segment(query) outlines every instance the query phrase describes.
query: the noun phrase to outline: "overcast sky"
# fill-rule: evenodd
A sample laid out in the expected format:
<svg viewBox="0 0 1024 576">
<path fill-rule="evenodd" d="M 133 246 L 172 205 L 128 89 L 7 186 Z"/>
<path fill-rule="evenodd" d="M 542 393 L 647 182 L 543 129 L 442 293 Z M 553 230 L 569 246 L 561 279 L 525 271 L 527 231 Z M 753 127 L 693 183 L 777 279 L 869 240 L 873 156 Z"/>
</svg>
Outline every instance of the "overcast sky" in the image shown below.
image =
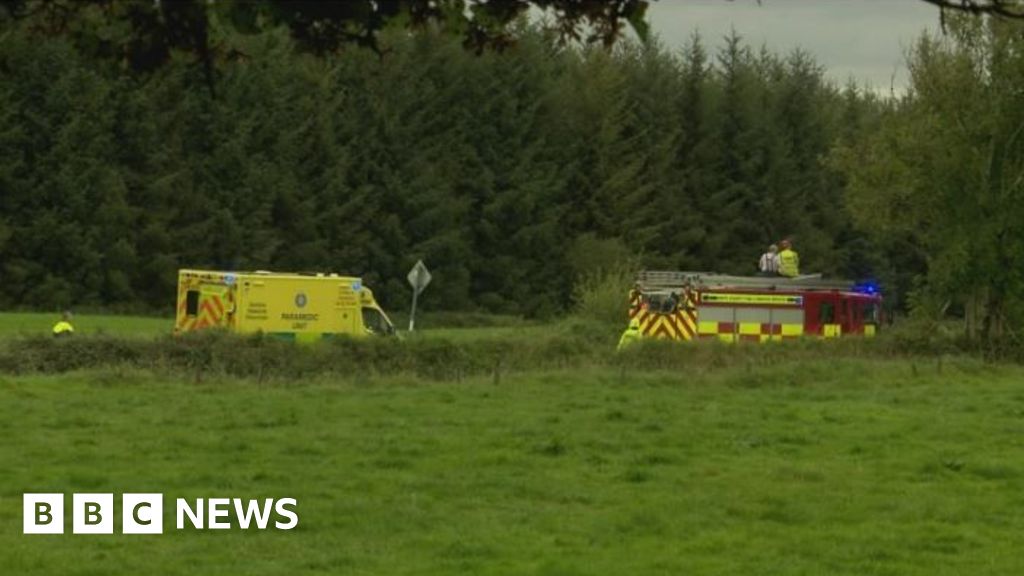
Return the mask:
<svg viewBox="0 0 1024 576">
<path fill-rule="evenodd" d="M 851 76 L 861 85 L 869 85 L 876 91 L 888 93 L 891 84 L 899 92 L 906 86 L 907 78 L 904 57 L 906 49 L 924 29 L 939 29 L 939 10 L 921 0 L 762 0 L 760 5 L 754 0 L 660 0 L 651 3 L 647 16 L 653 30 L 669 48 L 675 49 L 683 46 L 697 29 L 709 47 L 719 47 L 722 39 L 733 28 L 752 46 L 759 47 L 763 44 L 776 51 L 787 52 L 799 46 L 811 53 L 826 68 L 828 77 L 843 85 Z"/>
</svg>

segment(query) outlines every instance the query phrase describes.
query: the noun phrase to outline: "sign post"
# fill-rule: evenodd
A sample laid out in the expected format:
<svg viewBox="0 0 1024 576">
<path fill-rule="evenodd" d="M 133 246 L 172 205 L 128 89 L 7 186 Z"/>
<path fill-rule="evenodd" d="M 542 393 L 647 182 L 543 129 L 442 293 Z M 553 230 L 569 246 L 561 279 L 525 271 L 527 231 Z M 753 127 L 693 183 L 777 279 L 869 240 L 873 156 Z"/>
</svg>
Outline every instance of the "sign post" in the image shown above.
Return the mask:
<svg viewBox="0 0 1024 576">
<path fill-rule="evenodd" d="M 409 273 L 407 278 L 413 289 L 413 295 L 411 311 L 408 329 L 411 333 L 414 329 L 415 318 L 418 296 L 430 282 L 432 277 L 429 271 L 422 260 L 418 260 Z"/>
</svg>

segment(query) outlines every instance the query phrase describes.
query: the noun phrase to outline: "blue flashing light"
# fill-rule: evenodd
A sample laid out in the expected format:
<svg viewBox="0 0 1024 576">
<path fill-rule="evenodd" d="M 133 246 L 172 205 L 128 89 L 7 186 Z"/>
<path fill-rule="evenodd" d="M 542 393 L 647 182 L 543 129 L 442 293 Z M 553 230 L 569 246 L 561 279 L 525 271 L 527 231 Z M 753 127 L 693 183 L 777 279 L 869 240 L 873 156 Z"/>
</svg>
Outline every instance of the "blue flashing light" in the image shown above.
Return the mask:
<svg viewBox="0 0 1024 576">
<path fill-rule="evenodd" d="M 872 280 L 858 282 L 854 286 L 853 291 L 859 293 L 872 295 L 881 293 L 878 283 Z"/>
</svg>

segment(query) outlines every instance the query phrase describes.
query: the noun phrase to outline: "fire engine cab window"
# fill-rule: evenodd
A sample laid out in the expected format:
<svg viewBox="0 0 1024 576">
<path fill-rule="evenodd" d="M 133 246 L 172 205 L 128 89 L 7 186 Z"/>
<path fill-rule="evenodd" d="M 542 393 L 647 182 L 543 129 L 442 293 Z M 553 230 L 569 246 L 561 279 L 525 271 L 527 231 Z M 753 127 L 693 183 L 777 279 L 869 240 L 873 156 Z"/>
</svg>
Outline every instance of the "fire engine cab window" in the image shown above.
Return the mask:
<svg viewBox="0 0 1024 576">
<path fill-rule="evenodd" d="M 864 321 L 868 323 L 878 323 L 878 307 L 874 303 L 870 303 L 866 305 L 864 312 Z"/>
<path fill-rule="evenodd" d="M 820 304 L 819 313 L 819 319 L 821 324 L 831 324 L 835 322 L 835 308 L 833 304 L 828 302 L 824 302 Z"/>
<path fill-rule="evenodd" d="M 200 294 L 198 290 L 189 290 L 186 294 L 186 316 L 195 316 L 198 314 L 199 302 L 199 298 Z"/>
<path fill-rule="evenodd" d="M 654 294 L 647 296 L 648 308 L 651 312 L 664 314 L 668 314 L 674 312 L 678 303 L 678 297 L 674 294 Z"/>
</svg>

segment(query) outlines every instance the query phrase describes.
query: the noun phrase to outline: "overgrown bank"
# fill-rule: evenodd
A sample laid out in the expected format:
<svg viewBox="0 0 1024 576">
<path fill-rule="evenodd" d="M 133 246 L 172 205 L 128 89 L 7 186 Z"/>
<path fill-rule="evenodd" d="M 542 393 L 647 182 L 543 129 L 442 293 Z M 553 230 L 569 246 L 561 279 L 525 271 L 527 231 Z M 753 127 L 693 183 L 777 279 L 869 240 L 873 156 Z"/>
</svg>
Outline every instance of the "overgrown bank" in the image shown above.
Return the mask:
<svg viewBox="0 0 1024 576">
<path fill-rule="evenodd" d="M 182 336 L 145 339 L 97 335 L 60 340 L 44 337 L 13 338 L 0 344 L 0 374 L 60 373 L 86 369 L 123 367 L 179 375 L 199 381 L 218 376 L 291 380 L 319 376 L 373 376 L 409 374 L 432 380 L 458 380 L 468 376 L 491 375 L 498 381 L 504 374 L 527 371 L 607 367 L 633 371 L 666 369 L 709 370 L 729 366 L 759 367 L 831 357 L 838 359 L 861 358 L 914 358 L 940 362 L 944 356 L 971 354 L 1006 360 L 1024 359 L 1023 351 L 1011 348 L 984 353 L 941 331 L 917 328 L 896 330 L 874 339 L 809 340 L 775 345 L 729 345 L 713 342 L 682 344 L 667 342 L 646 342 L 621 353 L 615 353 L 615 342 L 608 333 L 578 319 L 544 328 L 526 329 L 465 338 L 452 335 L 420 335 L 403 339 L 339 339 L 312 345 L 299 345 L 258 335 L 242 337 L 226 333 L 206 332 Z"/>
</svg>

